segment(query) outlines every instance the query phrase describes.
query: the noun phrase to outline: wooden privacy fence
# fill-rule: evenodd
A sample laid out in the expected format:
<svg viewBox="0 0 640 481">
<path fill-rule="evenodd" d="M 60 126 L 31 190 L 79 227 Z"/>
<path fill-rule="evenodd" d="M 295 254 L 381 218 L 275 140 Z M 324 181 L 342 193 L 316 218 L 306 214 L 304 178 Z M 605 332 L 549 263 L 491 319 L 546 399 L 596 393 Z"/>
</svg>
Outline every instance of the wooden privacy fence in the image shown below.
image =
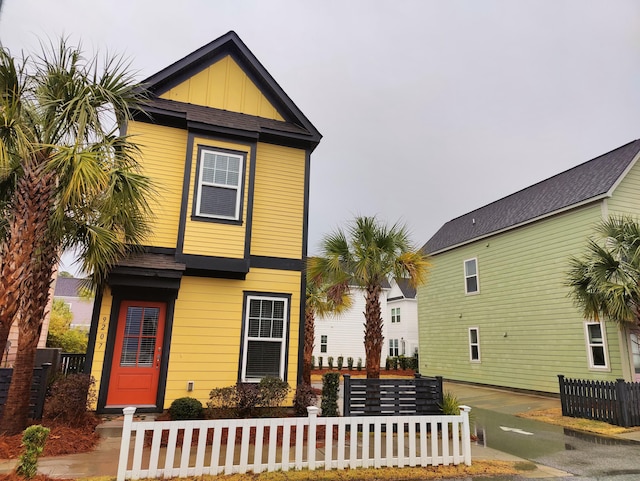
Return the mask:
<svg viewBox="0 0 640 481">
<path fill-rule="evenodd" d="M 28 415 L 30 419 L 41 419 L 42 417 L 46 393 L 48 373 L 51 367 L 51 363 L 45 363 L 40 367 L 34 368 L 29 401 L 29 410 Z M 2 414 L 7 397 L 13 372 L 13 368 L 0 368 L 0 414 Z"/>
<path fill-rule="evenodd" d="M 60 353 L 60 370 L 62 374 L 66 375 L 70 374 L 83 373 L 86 359 L 86 354 L 64 353 Z"/>
<path fill-rule="evenodd" d="M 418 374 L 414 378 L 400 379 L 395 378 L 391 379 L 351 379 L 350 375 L 344 374 L 343 416 L 403 415 L 441 414 L 443 401 L 442 377 L 423 377 Z"/>
<path fill-rule="evenodd" d="M 566 378 L 562 375 L 558 375 L 559 381 L 562 412 L 563 416 L 569 416 L 597 420 L 624 427 L 640 426 L 640 383 L 632 383 L 619 379 L 615 382 L 579 380 Z"/>
<path fill-rule="evenodd" d="M 125 408 L 117 481 L 128 479 L 184 477 L 252 472 L 299 470 L 393 467 L 461 464 L 471 465 L 471 452 L 469 418 L 470 407 L 461 406 L 459 416 L 392 416 L 359 418 L 347 417 L 318 417 L 318 407 L 308 407 L 308 417 L 236 419 L 181 421 L 133 421 L 134 407 Z"/>
</svg>

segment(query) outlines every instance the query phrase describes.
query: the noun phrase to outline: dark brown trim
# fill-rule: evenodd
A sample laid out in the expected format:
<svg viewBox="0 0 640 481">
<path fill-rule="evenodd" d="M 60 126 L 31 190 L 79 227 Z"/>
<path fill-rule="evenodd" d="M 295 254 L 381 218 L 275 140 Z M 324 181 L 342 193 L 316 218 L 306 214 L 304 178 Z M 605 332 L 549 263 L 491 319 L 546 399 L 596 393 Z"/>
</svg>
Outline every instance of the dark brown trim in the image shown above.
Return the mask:
<svg viewBox="0 0 640 481">
<path fill-rule="evenodd" d="M 203 273 L 211 273 L 206 277 L 228 277 L 225 275 L 214 275 L 214 273 L 231 274 L 239 274 L 246 275 L 249 271 L 249 262 L 247 259 L 227 258 L 222 257 L 198 255 L 176 254 L 176 261 L 186 264 L 187 270 L 187 275 L 194 275 L 191 271 L 199 271 Z M 229 277 L 232 278 L 238 277 Z"/>
<path fill-rule="evenodd" d="M 302 259 L 283 258 L 263 256 L 250 256 L 250 267 L 279 270 L 300 271 L 304 270 L 304 263 Z"/>
<path fill-rule="evenodd" d="M 186 225 L 186 219 L 188 207 L 188 201 L 191 171 L 193 155 L 194 137 L 193 133 L 188 133 L 188 136 L 183 178 L 182 195 L 180 210 L 176 251 L 176 256 L 183 251 Z"/>
</svg>

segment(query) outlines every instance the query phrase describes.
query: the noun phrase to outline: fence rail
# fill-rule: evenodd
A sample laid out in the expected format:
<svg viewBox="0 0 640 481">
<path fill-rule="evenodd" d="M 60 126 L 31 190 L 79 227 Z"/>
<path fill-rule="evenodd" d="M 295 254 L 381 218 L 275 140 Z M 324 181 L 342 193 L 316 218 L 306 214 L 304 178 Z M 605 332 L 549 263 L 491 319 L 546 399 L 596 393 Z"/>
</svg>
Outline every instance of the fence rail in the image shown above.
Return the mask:
<svg viewBox="0 0 640 481">
<path fill-rule="evenodd" d="M 640 383 L 632 383 L 619 379 L 615 382 L 582 380 L 566 378 L 562 375 L 558 375 L 559 381 L 562 412 L 563 416 L 569 416 L 597 420 L 624 427 L 640 426 Z"/>
<path fill-rule="evenodd" d="M 423 377 L 418 374 L 413 378 L 351 379 L 350 375 L 344 374 L 344 396 L 343 415 L 348 416 L 398 415 L 411 415 L 440 414 L 443 401 L 442 377 Z"/>
<path fill-rule="evenodd" d="M 123 409 L 125 415 L 117 476 L 117 481 L 128 479 L 182 477 L 282 470 L 348 469 L 362 467 L 393 467 L 461 464 L 471 465 L 471 453 L 469 419 L 470 407 L 462 406 L 459 415 L 422 416 L 340 417 L 317 417 L 318 407 L 308 407 L 309 417 L 287 418 L 234 419 L 195 421 L 133 421 L 134 407 Z"/>
</svg>

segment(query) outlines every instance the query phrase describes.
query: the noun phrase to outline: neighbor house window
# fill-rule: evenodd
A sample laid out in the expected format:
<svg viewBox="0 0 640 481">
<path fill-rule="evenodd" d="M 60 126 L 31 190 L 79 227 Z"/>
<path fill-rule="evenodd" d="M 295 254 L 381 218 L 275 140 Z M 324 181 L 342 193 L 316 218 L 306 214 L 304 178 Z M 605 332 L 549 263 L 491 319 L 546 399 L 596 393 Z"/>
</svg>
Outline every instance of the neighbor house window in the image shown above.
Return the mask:
<svg viewBox="0 0 640 481">
<path fill-rule="evenodd" d="M 328 336 L 326 335 L 321 335 L 320 350 L 321 353 L 327 353 L 328 340 Z"/>
<path fill-rule="evenodd" d="M 389 344 L 389 356 L 392 357 L 397 357 L 399 354 L 399 344 L 398 339 L 390 339 Z"/>
<path fill-rule="evenodd" d="M 606 346 L 604 334 L 604 329 L 601 323 L 597 322 L 587 322 L 585 324 L 587 347 L 589 359 L 589 364 L 590 368 L 599 369 L 608 369 L 608 364 Z"/>
<path fill-rule="evenodd" d="M 196 216 L 211 218 L 231 220 L 239 220 L 240 212 L 242 177 L 244 156 L 236 154 L 202 148 L 200 152 L 196 204 Z"/>
<path fill-rule="evenodd" d="M 464 263 L 465 287 L 465 293 L 468 294 L 478 293 L 479 291 L 478 273 L 477 264 L 477 259 L 473 259 L 465 260 Z"/>
<path fill-rule="evenodd" d="M 479 330 L 476 326 L 472 328 L 469 328 L 469 340 L 470 360 L 478 362 L 480 361 L 480 349 L 479 334 Z"/>
<path fill-rule="evenodd" d="M 286 335 L 288 331 L 288 298 L 250 295 L 246 299 L 245 327 L 242 366 L 242 381 L 257 381 L 268 376 L 284 379 L 286 351 Z"/>
<path fill-rule="evenodd" d="M 391 311 L 391 322 L 394 323 L 399 323 L 400 321 L 400 309 L 399 307 L 397 308 L 392 308 Z"/>
</svg>

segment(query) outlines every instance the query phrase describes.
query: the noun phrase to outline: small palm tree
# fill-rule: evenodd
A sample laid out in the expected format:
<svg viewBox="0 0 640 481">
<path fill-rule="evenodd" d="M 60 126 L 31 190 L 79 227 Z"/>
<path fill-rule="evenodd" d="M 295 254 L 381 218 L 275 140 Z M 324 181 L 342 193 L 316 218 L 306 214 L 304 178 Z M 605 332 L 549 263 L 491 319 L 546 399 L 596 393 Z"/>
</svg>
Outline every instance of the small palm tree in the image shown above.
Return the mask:
<svg viewBox="0 0 640 481">
<path fill-rule="evenodd" d="M 130 116 L 130 111 L 145 99 L 128 72 L 128 64 L 119 57 L 107 58 L 103 66 L 96 58 L 85 60 L 80 49 L 68 45 L 64 39 L 57 45 L 45 48 L 40 56 L 15 60 L 7 49 L 0 49 L 0 353 L 4 349 L 11 324 L 18 322 L 19 336 L 16 362 L 0 425 L 3 432 L 16 433 L 24 429 L 27 419 L 28 399 L 36 348 L 48 300 L 51 281 L 60 253 L 67 248 L 74 248 L 81 255 L 83 271 L 93 273 L 93 286 L 104 280 L 108 271 L 130 246 L 140 245 L 148 230 L 148 198 L 152 193 L 150 180 L 138 171 L 138 149 L 128 137 L 119 134 L 119 128 Z"/>
<path fill-rule="evenodd" d="M 309 274 L 312 279 L 321 278 L 330 283 L 335 291 L 348 291 L 350 285 L 364 288 L 366 301 L 365 318 L 364 345 L 365 349 L 367 378 L 379 378 L 381 353 L 384 339 L 382 332 L 383 323 L 379 299 L 384 282 L 391 278 L 407 278 L 412 286 L 416 287 L 424 282 L 429 264 L 427 256 L 420 250 L 412 246 L 406 227 L 397 223 L 390 227 L 381 223 L 374 217 L 357 217 L 349 227 L 346 233 L 340 229 L 324 238 L 321 244 L 321 253 L 317 260 L 309 266 Z"/>
<path fill-rule="evenodd" d="M 589 239 L 584 256 L 570 258 L 570 270 L 568 274 L 568 284 L 571 289 L 570 295 L 582 310 L 585 318 L 594 320 L 607 319 L 622 325 L 638 326 L 640 319 L 640 225 L 629 216 L 617 216 L 602 222 L 596 229 L 599 239 Z"/>
<path fill-rule="evenodd" d="M 311 385 L 311 361 L 315 344 L 315 315 L 324 316 L 338 314 L 351 307 L 351 298 L 348 292 L 341 290 L 332 288 L 332 286 L 322 281 L 321 277 L 311 278 L 307 275 L 305 310 L 304 342 L 303 351 L 303 370 L 302 377 L 303 383 Z M 308 260 L 308 265 L 312 265 L 317 261 L 315 257 Z"/>
</svg>

